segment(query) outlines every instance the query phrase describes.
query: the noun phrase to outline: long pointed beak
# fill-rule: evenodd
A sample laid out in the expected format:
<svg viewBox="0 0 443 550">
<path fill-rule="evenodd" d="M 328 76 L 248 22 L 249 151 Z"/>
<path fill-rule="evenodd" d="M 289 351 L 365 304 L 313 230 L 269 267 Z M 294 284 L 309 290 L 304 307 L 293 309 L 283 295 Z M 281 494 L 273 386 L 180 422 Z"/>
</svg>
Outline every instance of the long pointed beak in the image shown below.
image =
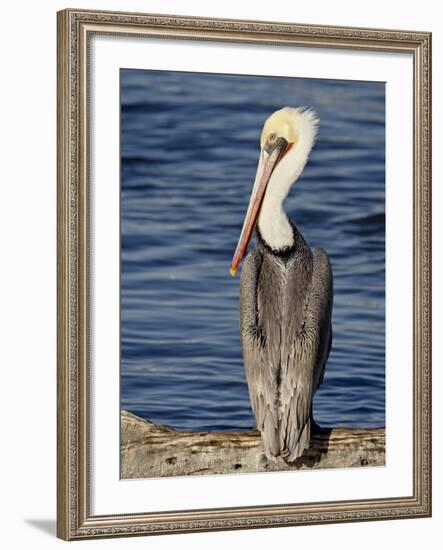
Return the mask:
<svg viewBox="0 0 443 550">
<path fill-rule="evenodd" d="M 272 173 L 276 165 L 286 151 L 287 142 L 283 140 L 269 153 L 263 148 L 260 154 L 255 180 L 243 226 L 237 246 L 231 265 L 230 272 L 232 276 L 236 275 L 238 268 L 244 256 L 256 225 L 259 212 Z"/>
</svg>

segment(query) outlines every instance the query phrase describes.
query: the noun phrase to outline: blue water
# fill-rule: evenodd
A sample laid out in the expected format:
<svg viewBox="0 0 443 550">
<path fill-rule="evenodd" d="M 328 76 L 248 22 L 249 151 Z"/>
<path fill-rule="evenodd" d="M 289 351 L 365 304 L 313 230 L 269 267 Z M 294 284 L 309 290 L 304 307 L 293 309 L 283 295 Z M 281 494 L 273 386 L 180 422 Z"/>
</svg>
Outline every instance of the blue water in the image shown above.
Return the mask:
<svg viewBox="0 0 443 550">
<path fill-rule="evenodd" d="M 309 106 L 317 112 L 321 121 L 318 139 L 309 162 L 285 203 L 287 213 L 297 224 L 310 246 L 323 246 L 331 258 L 334 276 L 333 343 L 324 380 L 314 402 L 314 416 L 321 425 L 375 427 L 385 424 L 385 92 L 383 83 L 121 70 L 121 407 L 153 421 L 182 430 L 241 430 L 254 426 L 242 361 L 239 330 L 239 278 L 231 278 L 228 272 L 243 220 L 255 174 L 261 128 L 268 115 L 282 106 Z"/>
</svg>

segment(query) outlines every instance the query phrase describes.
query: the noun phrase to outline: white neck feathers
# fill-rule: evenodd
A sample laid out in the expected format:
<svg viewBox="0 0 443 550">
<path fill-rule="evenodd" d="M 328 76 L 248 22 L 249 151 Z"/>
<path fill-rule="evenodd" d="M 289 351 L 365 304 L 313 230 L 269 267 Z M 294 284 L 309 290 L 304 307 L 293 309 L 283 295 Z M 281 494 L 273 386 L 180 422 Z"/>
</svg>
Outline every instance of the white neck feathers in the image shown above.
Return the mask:
<svg viewBox="0 0 443 550">
<path fill-rule="evenodd" d="M 293 109 L 298 131 L 298 140 L 276 166 L 270 179 L 258 218 L 258 226 L 261 234 L 266 243 L 275 251 L 293 246 L 294 242 L 293 231 L 286 214 L 283 209 L 283 203 L 290 189 L 302 172 L 307 161 L 315 140 L 318 124 L 318 120 L 314 112 L 309 110 Z"/>
</svg>

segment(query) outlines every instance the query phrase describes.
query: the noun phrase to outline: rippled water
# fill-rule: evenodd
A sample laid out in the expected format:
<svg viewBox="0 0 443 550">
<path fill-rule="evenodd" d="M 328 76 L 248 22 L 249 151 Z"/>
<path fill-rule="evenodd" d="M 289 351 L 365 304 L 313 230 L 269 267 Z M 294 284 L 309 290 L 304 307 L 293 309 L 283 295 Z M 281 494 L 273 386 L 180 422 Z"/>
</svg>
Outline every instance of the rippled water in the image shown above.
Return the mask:
<svg viewBox="0 0 443 550">
<path fill-rule="evenodd" d="M 317 143 L 305 170 L 286 201 L 286 211 L 297 224 L 310 246 L 324 246 L 332 261 L 335 288 L 333 318 L 334 339 L 322 387 L 317 394 L 314 406 L 315 419 L 324 426 L 383 426 L 385 421 L 385 186 L 384 83 L 379 83 L 121 70 L 121 407 L 153 421 L 186 430 L 234 430 L 251 428 L 254 424 L 243 367 L 239 330 L 239 278 L 230 278 L 228 271 L 239 234 L 255 174 L 260 130 L 267 116 L 284 105 L 313 107 L 321 118 Z"/>
</svg>

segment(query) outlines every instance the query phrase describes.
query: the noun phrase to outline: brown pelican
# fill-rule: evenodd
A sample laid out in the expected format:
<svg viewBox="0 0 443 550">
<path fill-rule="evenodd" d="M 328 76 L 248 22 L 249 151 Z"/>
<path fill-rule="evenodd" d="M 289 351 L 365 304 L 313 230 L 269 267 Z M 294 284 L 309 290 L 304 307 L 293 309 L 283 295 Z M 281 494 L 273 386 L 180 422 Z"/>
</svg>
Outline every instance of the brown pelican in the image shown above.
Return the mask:
<svg viewBox="0 0 443 550">
<path fill-rule="evenodd" d="M 311 250 L 295 224 L 288 219 L 283 209 L 283 203 L 291 187 L 300 175 L 307 161 L 317 133 L 318 120 L 314 112 L 306 109 L 286 107 L 273 113 L 265 122 L 260 141 L 261 149 L 256 176 L 248 209 L 230 271 L 235 276 L 256 227 L 257 247 L 248 254 L 242 269 L 240 285 L 240 327 L 244 362 L 252 406 L 266 455 L 283 457 L 288 462 L 294 461 L 309 447 L 311 430 L 313 397 L 322 380 L 331 344 L 332 274 L 328 257 L 323 249 Z"/>
</svg>

